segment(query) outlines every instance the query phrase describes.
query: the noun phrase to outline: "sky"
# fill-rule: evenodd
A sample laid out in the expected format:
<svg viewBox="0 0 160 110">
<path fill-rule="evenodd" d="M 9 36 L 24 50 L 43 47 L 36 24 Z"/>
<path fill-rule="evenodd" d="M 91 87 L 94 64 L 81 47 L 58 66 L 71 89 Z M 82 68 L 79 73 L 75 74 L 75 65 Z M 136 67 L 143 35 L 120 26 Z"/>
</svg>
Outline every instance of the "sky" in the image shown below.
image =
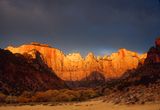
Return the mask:
<svg viewBox="0 0 160 110">
<path fill-rule="evenodd" d="M 79 52 L 84 55 L 91 51 L 97 55 L 102 55 L 109 54 L 116 51 L 120 48 L 124 48 L 141 53 L 145 52 L 154 44 L 154 40 L 160 35 L 160 0 L 0 0 L 0 48 L 4 48 L 10 45 L 17 46 L 28 43 L 33 42 L 38 42 L 48 44 L 63 51 L 66 54 L 74 52 Z"/>
</svg>

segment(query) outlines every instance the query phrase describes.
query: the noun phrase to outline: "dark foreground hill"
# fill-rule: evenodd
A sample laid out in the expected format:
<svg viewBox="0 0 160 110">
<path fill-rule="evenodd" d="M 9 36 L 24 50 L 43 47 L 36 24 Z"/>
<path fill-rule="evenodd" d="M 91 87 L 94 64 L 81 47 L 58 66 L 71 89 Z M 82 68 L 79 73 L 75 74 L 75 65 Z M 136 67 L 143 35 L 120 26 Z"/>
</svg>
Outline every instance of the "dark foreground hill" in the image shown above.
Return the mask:
<svg viewBox="0 0 160 110">
<path fill-rule="evenodd" d="M 154 65 L 146 65 L 139 68 L 138 69 L 128 73 L 119 79 L 115 80 L 113 80 L 107 83 L 102 90 L 104 94 L 105 96 L 106 94 L 106 100 L 115 103 L 127 103 L 129 104 L 140 103 L 142 104 L 146 102 L 156 102 L 160 101 L 160 64 L 156 64 Z"/>
<path fill-rule="evenodd" d="M 42 58 L 38 52 L 34 50 L 30 53 L 36 53 L 36 54 L 35 58 L 33 58 L 28 54 L 21 55 L 19 54 L 12 54 L 10 51 L 6 50 L 0 49 L 0 92 L 4 93 L 5 94 L 16 95 L 20 94 L 24 91 L 30 91 L 34 92 L 39 91 L 45 91 L 51 89 L 59 89 L 66 88 L 64 81 L 63 81 L 55 75 L 55 73 L 49 69 L 47 65 L 41 60 Z"/>
</svg>

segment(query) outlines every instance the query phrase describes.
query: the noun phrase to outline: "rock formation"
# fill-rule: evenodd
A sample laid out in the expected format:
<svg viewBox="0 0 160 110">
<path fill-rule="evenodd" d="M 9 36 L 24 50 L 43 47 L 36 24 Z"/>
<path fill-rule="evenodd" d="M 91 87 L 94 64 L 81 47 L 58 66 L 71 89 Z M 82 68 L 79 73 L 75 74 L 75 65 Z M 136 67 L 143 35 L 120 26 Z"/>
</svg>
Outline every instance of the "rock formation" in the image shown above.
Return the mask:
<svg viewBox="0 0 160 110">
<path fill-rule="evenodd" d="M 141 60 L 146 58 L 146 54 L 140 55 L 135 52 L 129 51 L 125 49 L 121 49 L 116 53 L 114 53 L 109 56 L 99 57 L 95 57 L 93 53 L 88 53 L 88 55 L 84 58 L 83 59 L 79 53 L 75 53 L 67 55 L 66 55 L 61 51 L 55 48 L 53 48 L 45 44 L 33 43 L 25 45 L 23 45 L 18 47 L 14 47 L 10 46 L 5 49 L 8 50 L 9 50 L 14 53 L 18 53 L 23 54 L 27 53 L 35 57 L 34 53 L 29 53 L 33 50 L 34 50 L 38 51 L 43 57 L 43 61 L 57 74 L 57 76 L 66 81 L 79 81 L 86 78 L 88 76 L 92 73 L 96 71 L 97 72 L 102 73 L 105 78 L 110 78 L 117 77 L 121 76 L 124 72 L 130 69 L 135 69 L 141 61 Z"/>
<path fill-rule="evenodd" d="M 147 54 L 147 57 L 145 63 L 148 64 L 160 63 L 160 38 L 157 38 L 155 41 L 155 46 L 151 47 L 149 50 Z"/>
<path fill-rule="evenodd" d="M 38 51 L 35 50 L 27 52 L 30 54 L 22 54 L 24 55 L 18 54 L 12 54 L 10 51 L 6 50 L 0 49 L 0 91 L 6 94 L 15 95 L 21 94 L 24 91 L 30 91 L 34 92 L 39 91 L 44 91 L 50 89 L 58 89 L 67 88 L 67 87 L 64 81 L 63 81 L 59 78 L 57 76 L 52 70 L 48 68 L 48 66 L 43 63 L 43 59 L 41 55 Z M 34 59 L 33 57 L 34 55 Z"/>
<path fill-rule="evenodd" d="M 160 38 L 156 39 L 155 44 L 156 46 L 149 49 L 147 57 L 144 62 L 145 62 L 144 64 L 140 66 L 136 69 L 131 71 L 129 71 L 122 75 L 120 78 L 113 80 L 108 81 L 105 85 L 104 83 L 104 88 L 103 86 L 99 89 L 103 92 L 102 93 L 106 95 L 106 101 L 108 101 L 116 104 L 120 103 L 131 104 L 140 103 L 138 104 L 143 104 L 147 102 L 154 102 L 152 103 L 159 102 L 160 100 L 160 61 L 159 63 L 160 55 L 160 49 L 159 51 L 160 43 Z"/>
</svg>

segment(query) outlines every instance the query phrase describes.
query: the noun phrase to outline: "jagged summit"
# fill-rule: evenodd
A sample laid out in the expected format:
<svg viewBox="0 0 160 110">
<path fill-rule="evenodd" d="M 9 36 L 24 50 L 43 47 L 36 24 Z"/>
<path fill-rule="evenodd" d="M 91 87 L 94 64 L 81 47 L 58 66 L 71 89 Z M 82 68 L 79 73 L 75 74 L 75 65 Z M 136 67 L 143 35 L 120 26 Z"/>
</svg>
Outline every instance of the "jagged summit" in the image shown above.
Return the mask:
<svg viewBox="0 0 160 110">
<path fill-rule="evenodd" d="M 103 73 L 103 74 L 105 78 L 118 77 L 122 75 L 126 70 L 137 68 L 138 64 L 140 63 L 141 59 L 146 58 L 146 55 L 140 55 L 135 52 L 130 51 L 125 49 L 121 49 L 117 52 L 113 53 L 109 56 L 103 56 L 98 58 L 91 52 L 89 52 L 87 56 L 83 58 L 80 54 L 81 53 L 74 53 L 66 55 L 60 50 L 55 48 L 48 47 L 47 45 L 43 44 L 35 43 L 35 42 L 30 44 L 24 45 L 17 47 L 7 47 L 6 50 L 10 50 L 13 53 L 19 53 L 23 55 L 24 53 L 28 53 L 29 54 L 33 57 L 35 57 L 33 50 L 35 50 L 39 52 L 43 58 L 44 61 L 59 77 L 64 80 L 72 80 L 72 81 L 85 79 L 87 76 L 96 71 L 97 72 Z"/>
<path fill-rule="evenodd" d="M 26 45 L 28 45 L 39 46 L 44 47 L 50 47 L 51 49 L 51 46 L 50 45 L 37 42 L 29 42 L 31 43 L 21 45 L 21 46 Z M 7 48 L 14 48 L 12 47 L 16 48 L 14 47 L 20 47 L 18 46 L 9 45 Z"/>
<path fill-rule="evenodd" d="M 93 52 L 89 52 L 85 58 L 85 60 L 89 60 L 88 61 L 95 59 L 94 53 Z"/>
<path fill-rule="evenodd" d="M 80 53 L 71 53 L 67 55 L 66 54 L 66 58 L 70 59 L 72 61 L 82 61 L 83 59 Z"/>
<path fill-rule="evenodd" d="M 36 42 L 31 42 L 30 44 L 32 45 L 45 47 L 52 47 L 50 45 L 46 44 L 44 44 Z"/>
</svg>

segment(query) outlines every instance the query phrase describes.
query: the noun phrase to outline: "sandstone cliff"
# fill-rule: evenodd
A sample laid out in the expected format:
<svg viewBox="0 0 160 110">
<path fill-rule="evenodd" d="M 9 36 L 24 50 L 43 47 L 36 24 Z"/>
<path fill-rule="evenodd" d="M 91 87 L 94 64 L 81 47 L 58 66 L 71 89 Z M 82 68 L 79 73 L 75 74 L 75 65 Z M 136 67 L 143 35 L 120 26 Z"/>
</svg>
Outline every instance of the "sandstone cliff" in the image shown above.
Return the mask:
<svg viewBox="0 0 160 110">
<path fill-rule="evenodd" d="M 10 46 L 5 49 L 8 50 L 9 50 L 14 53 L 18 53 L 23 54 L 27 53 L 32 55 L 32 57 L 35 57 L 34 53 L 29 53 L 33 50 L 35 50 L 39 52 L 43 58 L 43 60 L 57 75 L 59 77 L 64 80 L 69 81 L 79 81 L 83 79 L 83 80 L 92 73 L 95 72 L 97 72 L 101 74 L 106 78 L 110 78 L 117 77 L 121 76 L 123 73 L 130 69 L 135 69 L 142 60 L 146 58 L 146 54 L 140 55 L 138 53 L 126 50 L 127 49 L 120 49 L 118 52 L 114 53 L 113 53 L 109 56 L 99 57 L 95 57 L 93 53 L 88 53 L 88 54 L 84 59 L 79 53 L 75 53 L 67 55 L 66 55 L 61 51 L 55 48 L 53 48 L 45 44 L 33 43 L 25 45 L 23 45 L 18 47 L 14 47 Z"/>
<path fill-rule="evenodd" d="M 159 50 L 160 44 L 160 38 L 157 38 L 155 42 L 155 46 L 151 47 L 148 52 L 147 58 L 145 59 L 144 64 L 138 67 L 137 69 L 130 71 L 127 72 L 119 78 L 116 78 L 118 79 L 108 81 L 107 83 L 100 87 L 100 91 L 104 94 L 106 95 L 106 101 L 108 101 L 116 104 L 120 103 L 125 104 L 133 104 L 137 103 L 139 104 L 143 104 L 147 102 L 152 103 L 150 102 L 155 103 L 160 101 L 160 59 L 160 48 Z"/>
</svg>

